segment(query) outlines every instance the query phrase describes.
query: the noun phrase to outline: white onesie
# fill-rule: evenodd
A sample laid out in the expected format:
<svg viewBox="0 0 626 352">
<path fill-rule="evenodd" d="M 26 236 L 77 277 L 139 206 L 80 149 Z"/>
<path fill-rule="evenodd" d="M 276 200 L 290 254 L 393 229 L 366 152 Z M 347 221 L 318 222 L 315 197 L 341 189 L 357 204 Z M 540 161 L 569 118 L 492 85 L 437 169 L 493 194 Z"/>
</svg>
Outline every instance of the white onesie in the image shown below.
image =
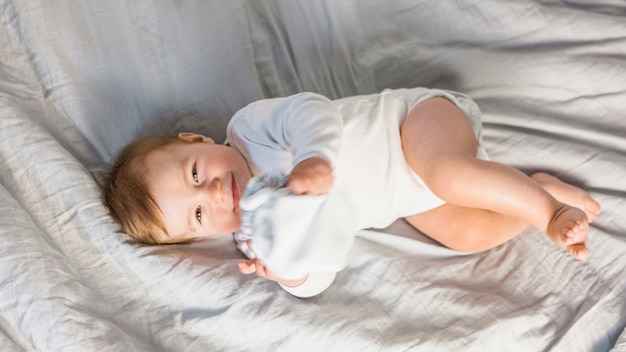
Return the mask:
<svg viewBox="0 0 626 352">
<path fill-rule="evenodd" d="M 241 152 L 255 175 L 278 173 L 288 174 L 297 163 L 311 157 L 319 157 L 329 161 L 334 171 L 335 183 L 328 197 L 337 211 L 329 230 L 326 224 L 324 233 L 331 232 L 337 216 L 347 219 L 339 226 L 340 231 L 352 231 L 351 236 L 361 229 L 386 227 L 399 218 L 429 210 L 445 203 L 430 191 L 406 163 L 401 147 L 400 126 L 411 109 L 423 100 L 437 96 L 444 97 L 458 106 L 470 120 L 480 145 L 480 110 L 467 95 L 449 91 L 421 88 L 386 90 L 378 94 L 355 96 L 332 101 L 318 94 L 302 93 L 283 98 L 260 100 L 245 107 L 234 115 L 227 128 L 227 144 Z M 332 253 L 338 256 L 318 268 L 300 266 L 311 272 L 306 283 L 297 288 L 285 288 L 294 295 L 302 297 L 315 295 L 326 289 L 332 282 L 335 272 L 343 268 L 351 242 L 349 237 L 333 247 Z M 256 254 L 244 243 L 250 237 L 239 232 L 235 237 L 241 250 L 251 258 Z M 308 236 L 300 245 L 308 248 L 312 258 L 325 249 L 307 245 Z M 486 158 L 484 151 L 479 147 L 479 157 Z M 282 271 L 284 275 L 299 274 L 293 271 Z M 317 218 L 318 223 L 329 223 Z M 294 219 L 284 218 L 293 223 Z"/>
</svg>

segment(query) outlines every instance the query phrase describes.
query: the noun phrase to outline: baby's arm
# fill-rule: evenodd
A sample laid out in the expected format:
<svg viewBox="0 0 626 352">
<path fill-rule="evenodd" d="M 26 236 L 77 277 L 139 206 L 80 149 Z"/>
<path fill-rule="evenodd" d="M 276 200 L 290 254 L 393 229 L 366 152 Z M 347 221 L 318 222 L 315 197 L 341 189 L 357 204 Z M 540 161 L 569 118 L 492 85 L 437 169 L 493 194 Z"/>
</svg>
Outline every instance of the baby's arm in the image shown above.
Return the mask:
<svg viewBox="0 0 626 352">
<path fill-rule="evenodd" d="M 293 179 L 299 178 L 299 173 L 312 166 L 304 162 L 310 159 L 321 159 L 332 167 L 336 165 L 343 131 L 343 121 L 339 110 L 329 99 L 315 93 L 301 93 L 287 97 L 262 100 L 251 104 L 237 112 L 227 127 L 227 142 L 242 153 L 244 157 L 250 164 L 253 174 L 261 174 L 279 170 L 287 172 L 293 169 L 294 173 Z M 297 194 L 296 180 L 292 186 L 290 180 L 290 186 Z M 316 166 L 313 170 L 322 170 L 328 168 Z M 315 174 L 307 171 L 300 176 Z M 325 180 L 326 187 L 330 188 Z"/>
<path fill-rule="evenodd" d="M 279 283 L 283 289 L 295 296 L 303 298 L 311 297 L 319 294 L 328 288 L 333 282 L 335 277 L 335 273 L 319 273 L 307 274 L 298 279 L 283 279 L 276 276 L 265 267 L 260 260 L 256 259 L 238 262 L 239 270 L 244 274 L 251 274 L 255 273 L 260 277 Z M 323 159 L 314 157 L 302 161 L 295 166 L 289 176 L 288 183 L 288 187 L 296 194 L 302 194 L 319 195 L 327 193 L 333 185 L 334 179 L 330 163 Z"/>
<path fill-rule="evenodd" d="M 261 261 L 255 258 L 256 259 L 250 259 L 246 261 L 240 261 L 238 264 L 240 272 L 247 275 L 248 274 L 257 273 L 255 274 L 259 276 L 268 280 L 277 282 L 282 285 L 288 287 L 295 287 L 300 285 L 307 281 L 308 274 L 298 279 L 282 279 L 276 276 L 265 267 L 261 262 Z"/>
<path fill-rule="evenodd" d="M 315 93 L 301 93 L 289 97 L 269 99 L 256 102 L 240 110 L 232 119 L 227 129 L 227 143 L 239 150 L 249 163 L 254 175 L 276 171 L 289 172 L 288 186 L 295 194 L 305 194 L 320 195 L 328 192 L 334 183 L 333 166 L 337 162 L 343 128 L 343 122 L 339 110 L 329 99 Z M 283 280 L 270 274 L 259 261 L 240 261 L 240 271 L 245 274 L 255 273 L 259 276 L 280 283 L 283 289 L 298 297 L 310 297 L 320 293 L 330 286 L 334 279 L 336 273 L 311 273 L 299 280 Z M 240 244 L 240 249 L 246 254 L 245 248 Z"/>
<path fill-rule="evenodd" d="M 312 157 L 297 164 L 292 170 L 288 180 L 288 187 L 296 194 L 304 194 L 319 195 L 327 193 L 333 185 L 334 180 L 332 167 L 329 162 L 323 159 L 315 157 Z"/>
<path fill-rule="evenodd" d="M 303 298 L 307 298 L 315 296 L 326 290 L 333 282 L 337 273 L 329 272 L 311 273 L 306 275 L 300 279 L 290 280 L 284 280 L 277 277 L 267 270 L 263 264 L 257 259 L 251 259 L 251 260 L 239 262 L 239 270 L 244 274 L 250 274 L 255 273 L 259 276 L 269 280 L 277 282 L 284 290 L 297 297 Z"/>
</svg>

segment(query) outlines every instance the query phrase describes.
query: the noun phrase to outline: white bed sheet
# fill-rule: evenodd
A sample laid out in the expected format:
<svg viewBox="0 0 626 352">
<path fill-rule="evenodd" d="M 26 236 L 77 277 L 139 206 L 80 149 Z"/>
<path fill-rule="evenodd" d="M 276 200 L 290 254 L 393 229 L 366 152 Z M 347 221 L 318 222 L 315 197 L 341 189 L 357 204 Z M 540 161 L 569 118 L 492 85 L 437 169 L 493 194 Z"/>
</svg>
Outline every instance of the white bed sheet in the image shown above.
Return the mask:
<svg viewBox="0 0 626 352">
<path fill-rule="evenodd" d="M 626 351 L 626 138 L 626 7 L 622 1 L 544 1 L 488 0 L 479 2 L 373 1 L 124 1 L 0 0 L 0 328 L 0 349 L 4 351 L 321 351 Z M 349 265 L 325 294 L 308 300 L 294 298 L 269 281 L 238 274 L 236 263 L 241 257 L 228 235 L 190 245 L 152 247 L 135 244 L 120 232 L 100 203 L 98 181 L 119 147 L 139 136 L 194 130 L 223 140 L 223 128 L 234 111 L 255 99 L 311 90 L 335 98 L 417 85 L 468 92 L 483 109 L 485 146 L 491 158 L 527 171 L 546 170 L 589 190 L 605 209 L 590 230 L 590 259 L 577 263 L 532 228 L 505 245 L 487 252 L 467 256 L 443 248 L 399 222 L 384 231 L 363 231 L 356 242 Z"/>
</svg>

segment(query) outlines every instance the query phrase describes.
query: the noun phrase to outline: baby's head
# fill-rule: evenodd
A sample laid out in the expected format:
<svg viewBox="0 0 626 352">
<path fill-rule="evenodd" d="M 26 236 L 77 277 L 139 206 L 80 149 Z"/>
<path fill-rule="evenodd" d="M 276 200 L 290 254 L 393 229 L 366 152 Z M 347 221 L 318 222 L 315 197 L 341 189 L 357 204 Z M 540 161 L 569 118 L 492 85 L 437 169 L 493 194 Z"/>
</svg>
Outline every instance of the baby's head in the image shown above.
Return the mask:
<svg viewBox="0 0 626 352">
<path fill-rule="evenodd" d="M 150 137 L 137 140 L 126 146 L 118 155 L 103 185 L 103 199 L 105 204 L 114 220 L 119 223 L 123 231 L 138 241 L 149 244 L 163 243 L 163 235 L 167 233 L 159 208 L 149 191 L 147 176 L 145 172 L 148 157 L 153 152 L 185 141 L 172 137 Z"/>
<path fill-rule="evenodd" d="M 138 140 L 125 147 L 118 156 L 103 186 L 103 199 L 112 216 L 120 225 L 123 231 L 140 242 L 154 244 L 183 242 L 196 238 L 231 232 L 235 231 L 240 225 L 238 201 L 251 175 L 249 169 L 240 153 L 227 146 L 215 144 L 210 138 L 191 133 L 182 133 L 175 137 L 151 137 Z"/>
</svg>

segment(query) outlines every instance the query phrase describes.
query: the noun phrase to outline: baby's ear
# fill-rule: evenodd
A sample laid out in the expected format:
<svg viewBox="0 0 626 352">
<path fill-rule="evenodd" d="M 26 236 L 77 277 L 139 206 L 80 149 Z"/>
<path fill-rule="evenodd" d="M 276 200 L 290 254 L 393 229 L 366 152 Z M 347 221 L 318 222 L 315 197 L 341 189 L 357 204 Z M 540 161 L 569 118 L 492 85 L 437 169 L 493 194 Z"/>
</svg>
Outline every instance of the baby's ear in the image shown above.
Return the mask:
<svg viewBox="0 0 626 352">
<path fill-rule="evenodd" d="M 177 135 L 179 139 L 194 143 L 200 142 L 214 144 L 214 140 L 210 138 L 203 135 L 190 132 L 182 132 Z"/>
</svg>

